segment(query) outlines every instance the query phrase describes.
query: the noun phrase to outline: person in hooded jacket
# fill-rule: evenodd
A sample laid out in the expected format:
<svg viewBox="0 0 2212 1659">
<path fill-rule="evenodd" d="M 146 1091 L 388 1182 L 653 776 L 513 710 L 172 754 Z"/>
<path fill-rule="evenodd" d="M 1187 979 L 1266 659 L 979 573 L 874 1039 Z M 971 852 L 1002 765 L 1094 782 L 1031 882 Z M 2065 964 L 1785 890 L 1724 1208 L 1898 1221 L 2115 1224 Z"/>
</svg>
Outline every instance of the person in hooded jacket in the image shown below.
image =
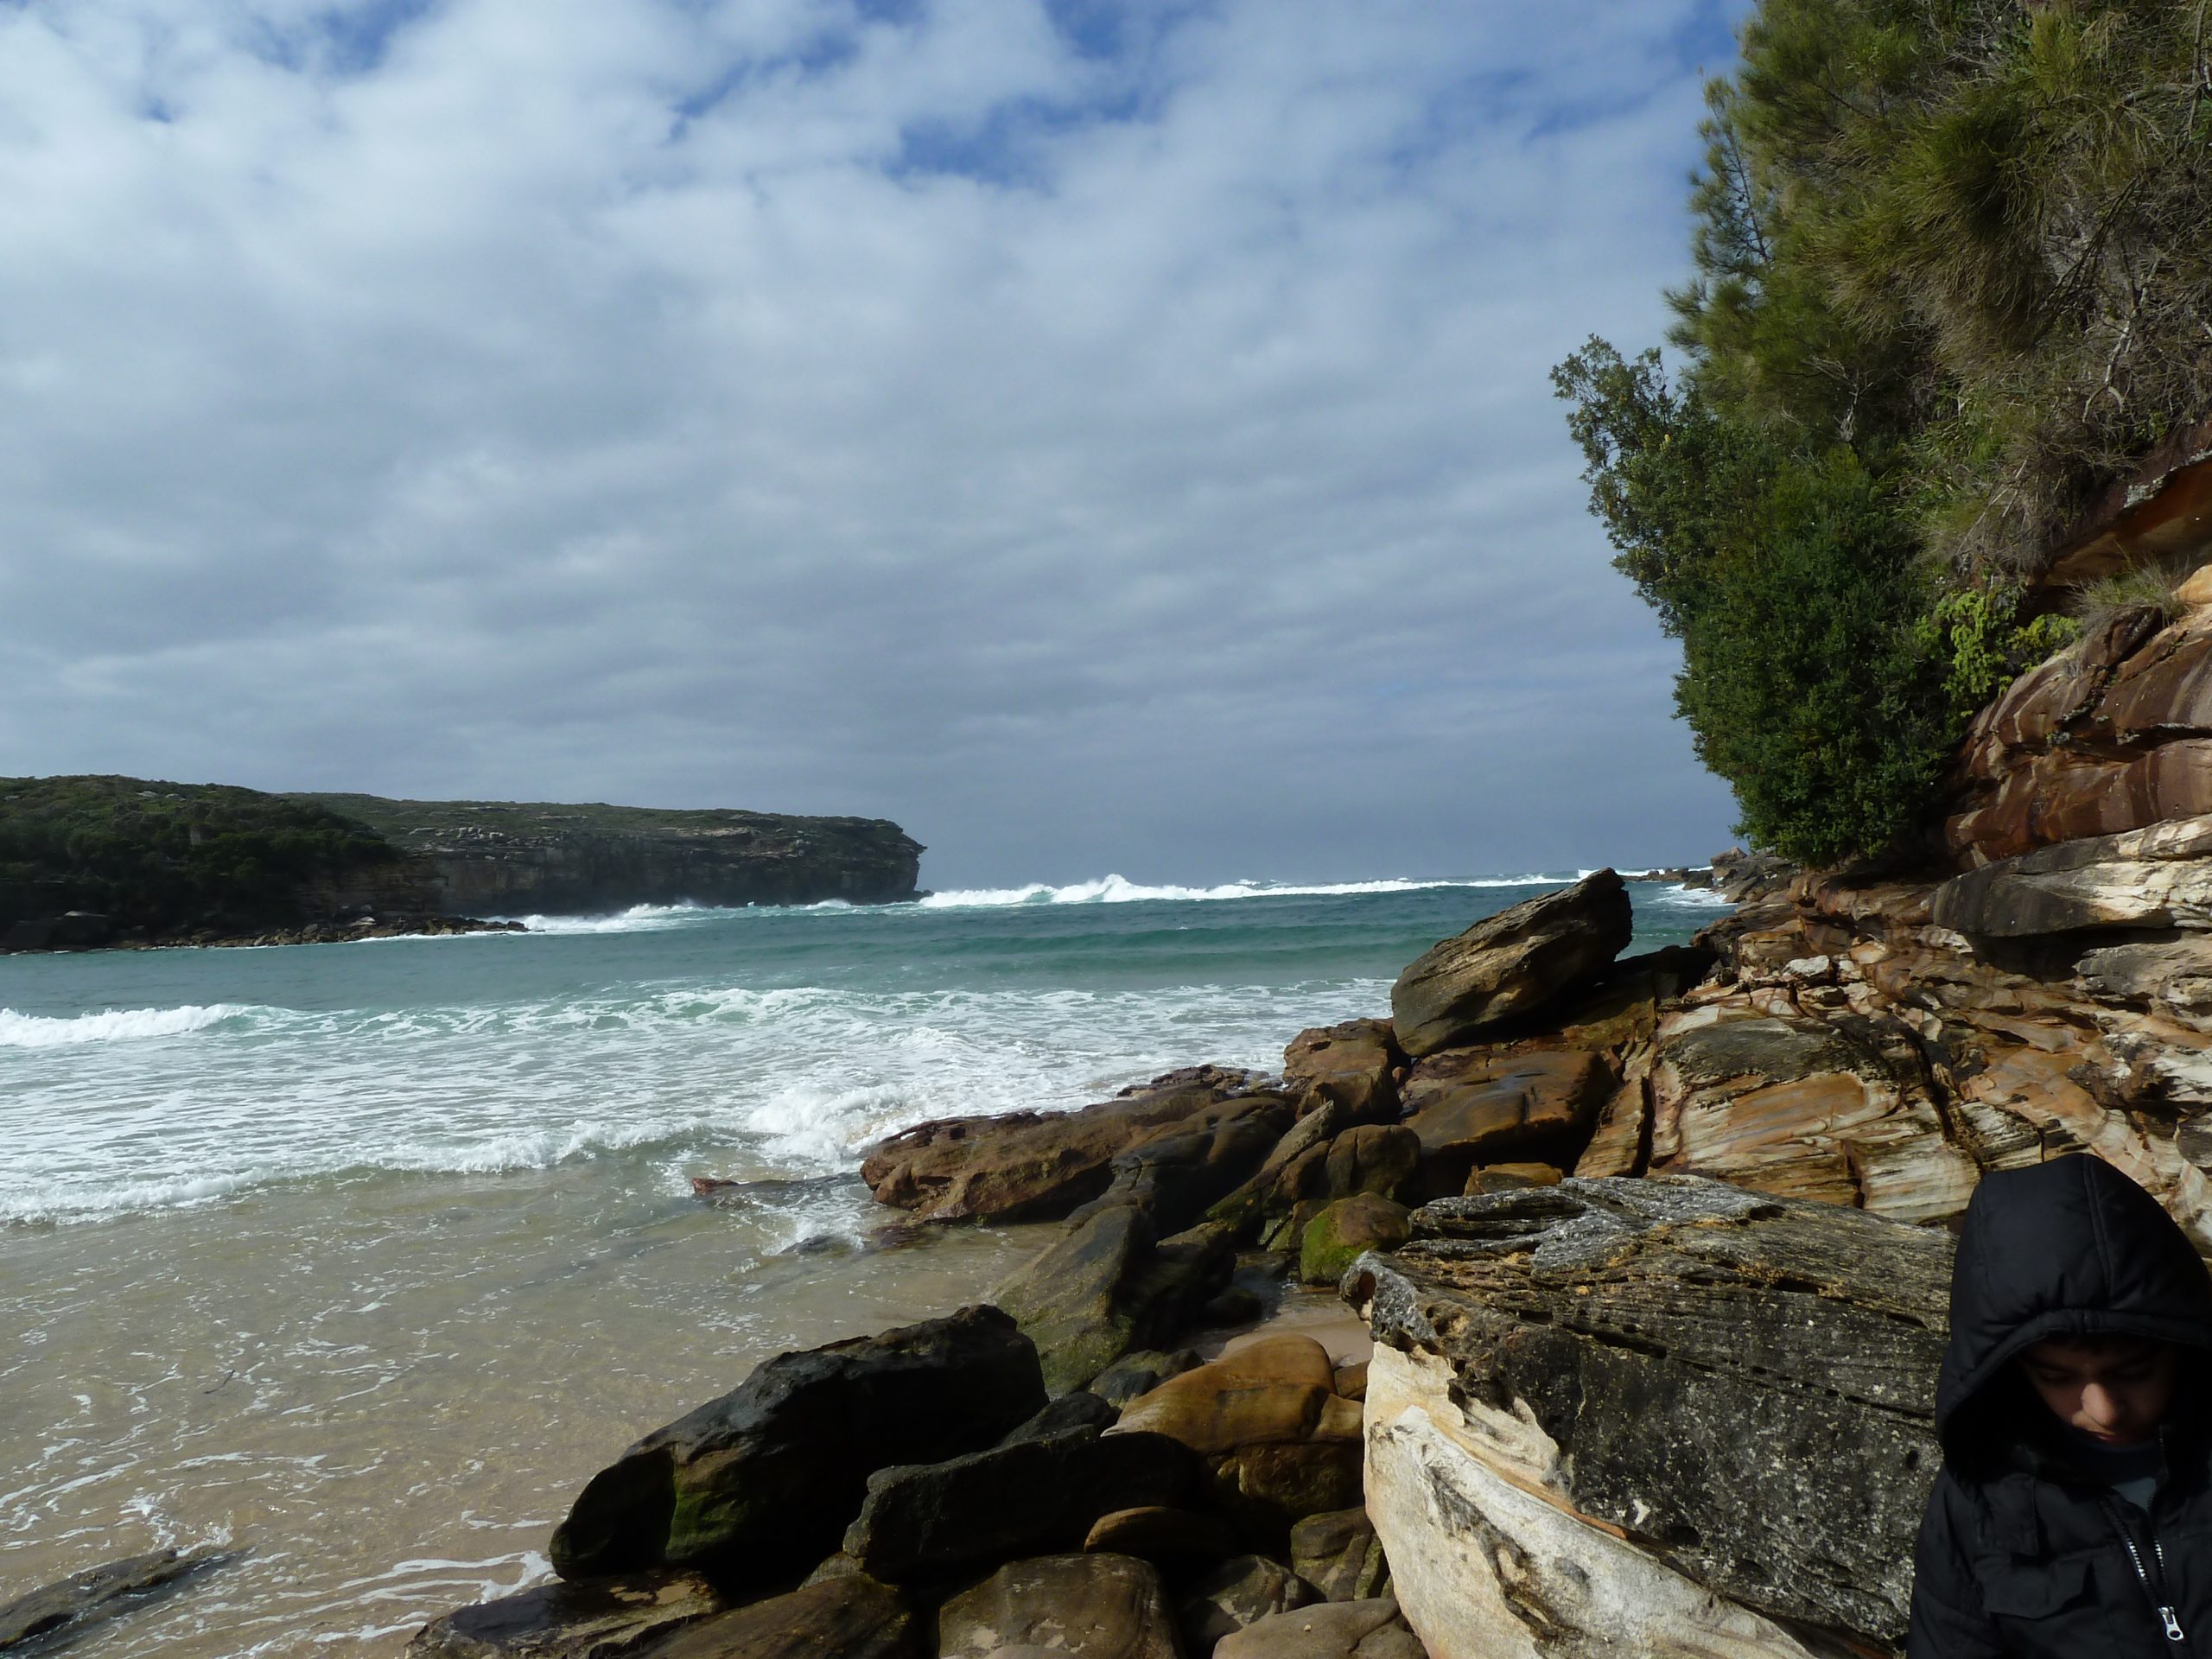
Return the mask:
<svg viewBox="0 0 2212 1659">
<path fill-rule="evenodd" d="M 1961 1230 L 1952 1283 L 1950 1333 L 1939 1382 L 1935 1420 L 1945 1457 L 1917 1540 L 1907 1659 L 2180 1655 L 2212 1653 L 2212 1277 L 2182 1230 L 2151 1196 L 2119 1171 L 2094 1157 L 2075 1156 L 1986 1178 L 1973 1196 Z"/>
</svg>

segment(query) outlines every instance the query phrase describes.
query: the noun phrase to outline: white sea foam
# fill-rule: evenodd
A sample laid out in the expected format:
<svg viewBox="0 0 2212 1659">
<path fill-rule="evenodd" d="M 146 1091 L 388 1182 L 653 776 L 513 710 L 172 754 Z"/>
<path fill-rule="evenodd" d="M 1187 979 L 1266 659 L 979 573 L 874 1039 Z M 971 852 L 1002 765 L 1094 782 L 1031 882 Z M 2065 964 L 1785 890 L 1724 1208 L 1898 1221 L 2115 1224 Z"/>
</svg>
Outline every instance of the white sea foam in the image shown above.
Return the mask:
<svg viewBox="0 0 2212 1659">
<path fill-rule="evenodd" d="M 1339 897 L 1416 892 L 1444 888 L 1492 888 L 1554 884 L 1575 878 L 1560 874 L 1534 874 L 1490 878 L 1448 880 L 1389 879 L 1342 883 L 1300 884 L 1243 880 L 1207 887 L 1140 884 L 1118 874 L 1065 886 L 1035 883 L 1014 888 L 952 890 L 933 893 L 918 902 L 929 908 L 989 907 L 1052 904 L 1116 903 L 1145 901 L 1214 901 L 1274 897 Z"/>
<path fill-rule="evenodd" d="M 889 989 L 715 984 L 630 985 L 530 1001 L 376 1009 L 212 1009 L 210 1024 L 251 1014 L 200 1036 L 188 1061 L 162 1045 L 111 1043 L 14 1060 L 26 1088 L 0 1090 L 0 1128 L 11 1180 L 0 1189 L 0 1221 L 62 1222 L 222 1201 L 259 1185 L 390 1173 L 488 1175 L 611 1157 L 683 1164 L 734 1157 L 767 1174 L 810 1179 L 850 1172 L 874 1140 L 929 1117 L 1076 1105 L 1196 1058 L 1259 1067 L 1276 1061 L 1287 1033 L 1385 1007 L 1386 982 L 1328 980 L 1286 986 Z M 45 1026 L 86 1028 L 93 1015 Z"/>
<path fill-rule="evenodd" d="M 603 934 L 657 931 L 709 922 L 734 913 L 727 908 L 685 903 L 675 905 L 639 905 L 610 915 L 589 916 L 532 914 L 495 919 L 520 921 L 530 932 L 545 934 Z M 512 937 L 470 935 L 460 937 Z"/>
<path fill-rule="evenodd" d="M 243 1019 L 265 1011 L 239 1006 L 216 1004 L 151 1009 L 111 1009 L 72 1016 L 40 1016 L 0 1007 L 0 1048 L 38 1049 L 175 1036 L 206 1030 L 228 1020 Z"/>
</svg>

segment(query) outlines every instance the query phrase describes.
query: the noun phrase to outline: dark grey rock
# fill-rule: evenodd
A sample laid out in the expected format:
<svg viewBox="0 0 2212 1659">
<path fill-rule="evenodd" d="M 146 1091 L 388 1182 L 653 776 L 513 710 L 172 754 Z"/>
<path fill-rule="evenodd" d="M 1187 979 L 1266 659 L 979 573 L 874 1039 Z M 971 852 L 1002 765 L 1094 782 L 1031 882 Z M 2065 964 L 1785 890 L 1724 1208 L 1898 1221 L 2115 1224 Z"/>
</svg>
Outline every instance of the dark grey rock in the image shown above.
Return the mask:
<svg viewBox="0 0 2212 1659">
<path fill-rule="evenodd" d="M 1156 1243 L 1153 1224 L 1141 1206 L 1121 1204 L 1070 1224 L 1059 1239 L 998 1287 L 994 1296 L 1037 1344 L 1047 1388 L 1056 1394 L 1084 1387 L 1125 1353 L 1171 1340 L 1230 1279 L 1234 1268 L 1233 1236 L 1227 1225 L 1212 1223 Z"/>
<path fill-rule="evenodd" d="M 640 1440 L 589 1482 L 553 1535 L 549 1554 L 562 1577 L 578 1580 L 661 1565 L 704 1567 L 726 1583 L 768 1585 L 794 1580 L 833 1551 L 864 1497 L 868 1474 L 889 1464 L 932 1462 L 987 1446 L 1040 1411 L 1047 1402 L 1034 1346 L 997 1307 L 970 1306 L 949 1317 L 766 1361 L 739 1388 Z"/>
<path fill-rule="evenodd" d="M 1141 1507 L 1179 1505 L 1199 1489 L 1204 1474 L 1193 1452 L 1166 1436 L 1136 1433 L 1101 1439 L 1094 1428 L 1079 1428 L 1048 1440 L 1018 1440 L 990 1450 L 931 1465 L 887 1467 L 868 1478 L 866 1500 L 844 1539 L 843 1549 L 866 1573 L 890 1582 L 905 1582 L 1018 1557 L 1081 1548 L 1092 1525 L 1110 1512 Z"/>
<path fill-rule="evenodd" d="M 237 1553 L 205 1549 L 184 1553 L 170 1549 L 120 1560 L 72 1576 L 0 1606 L 0 1652 L 40 1640 L 44 1649 L 63 1644 L 95 1625 L 132 1611 L 170 1592 L 188 1579 L 236 1560 Z"/>
<path fill-rule="evenodd" d="M 1377 1344 L 1432 1358 L 1448 1369 L 1450 1393 L 1521 1412 L 1559 1447 L 1559 1501 L 1576 1512 L 1621 1528 L 1689 1579 L 1771 1616 L 1887 1648 L 1903 1637 L 1920 1513 L 1941 1459 L 1930 1418 L 1944 1338 L 1953 1241 L 1948 1234 L 1825 1204 L 1774 1198 L 1692 1177 L 1660 1176 L 1640 1179 L 1568 1179 L 1554 1186 L 1437 1202 L 1416 1213 L 1416 1238 L 1391 1256 L 1367 1255 L 1344 1275 L 1346 1300 L 1368 1307 Z"/>
<path fill-rule="evenodd" d="M 863 1575 L 848 1573 L 693 1623 L 624 1654 L 623 1659 L 918 1659 L 916 1618 L 897 1592 Z M 591 1659 L 609 1659 L 603 1649 Z"/>
</svg>

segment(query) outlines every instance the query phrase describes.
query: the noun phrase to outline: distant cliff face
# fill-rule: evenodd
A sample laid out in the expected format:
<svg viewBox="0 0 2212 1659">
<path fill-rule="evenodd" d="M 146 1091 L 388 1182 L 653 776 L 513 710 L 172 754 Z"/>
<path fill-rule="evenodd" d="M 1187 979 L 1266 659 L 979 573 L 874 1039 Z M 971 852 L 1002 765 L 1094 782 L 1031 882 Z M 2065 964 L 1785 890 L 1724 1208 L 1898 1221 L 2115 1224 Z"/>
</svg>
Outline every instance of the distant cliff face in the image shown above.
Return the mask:
<svg viewBox="0 0 2212 1659">
<path fill-rule="evenodd" d="M 915 898 L 921 846 L 889 821 L 843 817 L 801 817 L 729 810 L 671 810 L 589 804 L 402 801 L 351 793 L 296 796 L 368 824 L 399 851 L 429 861 L 441 908 L 447 915 L 603 913 L 641 904 L 784 905 L 842 899 L 859 905 Z"/>
</svg>

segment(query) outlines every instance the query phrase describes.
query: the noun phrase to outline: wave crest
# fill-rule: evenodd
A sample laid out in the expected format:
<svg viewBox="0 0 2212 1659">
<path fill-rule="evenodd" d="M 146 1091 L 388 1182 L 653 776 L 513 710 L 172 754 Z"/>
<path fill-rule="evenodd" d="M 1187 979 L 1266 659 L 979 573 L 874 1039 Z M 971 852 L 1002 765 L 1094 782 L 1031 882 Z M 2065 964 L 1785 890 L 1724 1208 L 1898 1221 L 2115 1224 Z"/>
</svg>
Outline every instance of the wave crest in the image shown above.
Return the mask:
<svg viewBox="0 0 2212 1659">
<path fill-rule="evenodd" d="M 79 1045 L 176 1036 L 204 1030 L 230 1020 L 251 1015 L 261 1011 L 240 1005 L 216 1004 L 155 1009 L 112 1009 L 73 1016 L 40 1016 L 0 1007 L 0 1048 L 41 1049 Z"/>
<path fill-rule="evenodd" d="M 1119 874 L 1064 886 L 1036 882 L 1015 888 L 954 890 L 933 893 L 918 902 L 925 908 L 998 907 L 1033 905 L 1134 902 L 1148 900 L 1215 901 L 1274 897 L 1335 897 L 1414 892 L 1448 888 L 1489 888 L 1556 885 L 1580 879 L 1573 873 L 1536 873 L 1501 877 L 1455 880 L 1384 879 L 1350 882 L 1306 884 L 1238 881 L 1207 887 L 1138 884 Z"/>
</svg>

